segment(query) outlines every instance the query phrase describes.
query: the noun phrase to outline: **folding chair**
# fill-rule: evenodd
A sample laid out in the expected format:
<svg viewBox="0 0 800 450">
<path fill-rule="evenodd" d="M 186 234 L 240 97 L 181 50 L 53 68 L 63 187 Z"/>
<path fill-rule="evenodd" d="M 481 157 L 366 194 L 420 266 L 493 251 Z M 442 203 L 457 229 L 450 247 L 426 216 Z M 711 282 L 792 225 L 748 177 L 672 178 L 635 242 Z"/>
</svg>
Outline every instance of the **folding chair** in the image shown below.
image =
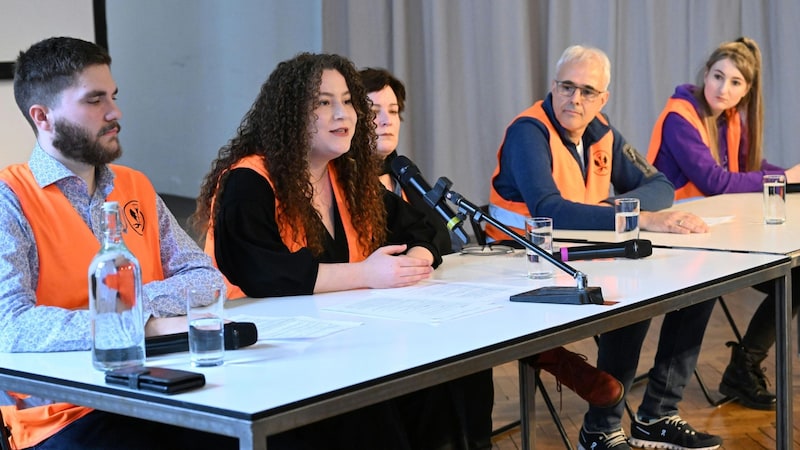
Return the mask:
<svg viewBox="0 0 800 450">
<path fill-rule="evenodd" d="M 570 450 L 574 450 L 570 438 L 567 434 L 559 415 L 553 404 L 547 391 L 540 378 L 540 372 L 537 368 L 536 373 L 536 386 L 557 428 L 566 449 Z M 735 400 L 735 398 L 726 396 L 719 398 L 714 398 L 711 393 L 699 372 L 695 369 L 694 374 L 706 399 L 711 406 L 718 407 Z M 730 311 L 722 297 L 718 297 L 717 300 L 723 311 L 729 323 L 737 341 L 741 343 L 742 337 Z M 494 431 L 494 434 L 499 434 L 514 428 L 520 425 L 520 421 L 515 421 Z M 626 399 L 625 404 L 626 410 L 632 421 L 635 417 L 635 413 L 629 404 Z M 634 381 L 634 385 L 647 379 L 648 373 L 637 375 Z M 530 358 L 525 360 L 521 360 L 519 364 L 534 364 L 535 358 Z M 595 342 L 599 338 L 595 335 Z"/>
<path fill-rule="evenodd" d="M 567 450 L 574 450 L 574 448 L 560 418 L 544 385 L 540 377 L 540 369 L 535 368 L 535 381 L 536 389 L 541 395 L 546 407 L 554 422 L 564 445 Z M 521 426 L 521 420 L 517 420 L 493 430 L 492 435 L 495 436 Z M 531 357 L 518 361 L 520 365 L 519 369 L 520 373 L 520 380 L 522 377 L 523 365 L 531 366 L 535 364 L 535 358 Z M 522 397 L 528 394 L 521 389 L 520 392 L 520 403 L 526 400 Z"/>
<path fill-rule="evenodd" d="M 735 397 L 724 396 L 715 400 L 710 393 L 710 392 L 696 368 L 694 372 L 697 380 L 704 395 L 711 406 L 717 407 L 735 400 Z M 742 340 L 741 334 L 735 323 L 734 319 L 723 298 L 721 296 L 717 298 L 718 303 L 722 309 L 730 325 L 736 339 L 737 343 L 741 344 Z"/>
</svg>

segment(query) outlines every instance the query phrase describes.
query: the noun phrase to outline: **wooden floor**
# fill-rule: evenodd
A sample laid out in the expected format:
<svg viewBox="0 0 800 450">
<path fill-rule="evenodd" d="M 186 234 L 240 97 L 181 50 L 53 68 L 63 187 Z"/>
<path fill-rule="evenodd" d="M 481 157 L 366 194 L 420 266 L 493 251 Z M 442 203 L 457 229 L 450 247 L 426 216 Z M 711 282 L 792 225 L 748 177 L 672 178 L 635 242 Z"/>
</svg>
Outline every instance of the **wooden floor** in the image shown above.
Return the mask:
<svg viewBox="0 0 800 450">
<path fill-rule="evenodd" d="M 775 449 L 775 412 L 750 410 L 732 402 L 715 408 L 706 399 L 696 379 L 692 379 L 686 389 L 680 406 L 680 415 L 696 429 L 720 435 L 724 438 L 723 449 L 733 450 Z M 730 359 L 730 349 L 723 344 L 733 339 L 734 335 L 721 308 L 717 305 L 712 315 L 705 337 L 698 364 L 698 370 L 715 399 L 721 397 L 717 390 L 721 375 Z M 496 430 L 519 419 L 518 388 L 518 370 L 515 362 L 494 368 L 495 390 L 495 404 L 493 418 Z M 550 374 L 544 373 L 542 379 L 560 417 L 573 448 L 577 450 L 577 438 L 587 404 L 573 392 L 565 388 L 562 393 L 557 392 L 555 380 Z M 537 393 L 535 419 L 535 448 L 539 450 L 567 449 L 539 394 Z M 745 289 L 724 298 L 742 334 L 751 315 L 764 295 L 752 289 Z M 661 320 L 657 317 L 653 321 L 642 351 L 638 373 L 645 373 L 649 368 L 654 356 Z M 521 449 L 519 426 L 497 435 L 493 441 L 493 450 Z M 570 350 L 587 355 L 592 364 L 596 361 L 596 345 L 591 338 L 567 346 Z M 793 359 L 793 405 L 800 405 L 800 361 L 796 355 Z M 636 410 L 645 387 L 643 382 L 628 393 L 629 404 Z M 800 448 L 800 409 L 794 406 L 794 448 Z M 765 363 L 768 379 L 774 383 L 775 362 L 773 350 Z M 792 342 L 793 354 L 797 355 L 797 331 L 795 328 Z M 623 426 L 628 432 L 630 422 L 627 415 L 623 418 Z M 774 392 L 774 385 L 769 388 Z"/>
</svg>

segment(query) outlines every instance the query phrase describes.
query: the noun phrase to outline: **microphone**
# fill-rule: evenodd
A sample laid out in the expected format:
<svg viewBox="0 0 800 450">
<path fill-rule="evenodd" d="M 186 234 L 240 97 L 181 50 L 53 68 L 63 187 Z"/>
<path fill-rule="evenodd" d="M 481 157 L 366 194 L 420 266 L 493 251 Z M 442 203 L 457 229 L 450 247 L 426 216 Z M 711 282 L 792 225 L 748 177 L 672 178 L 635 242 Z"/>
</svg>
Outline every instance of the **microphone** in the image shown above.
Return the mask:
<svg viewBox="0 0 800 450">
<path fill-rule="evenodd" d="M 563 247 L 558 251 L 553 251 L 553 256 L 562 261 L 587 260 L 605 258 L 620 258 L 637 259 L 652 255 L 652 244 L 650 240 L 636 239 L 622 242 L 570 247 Z"/>
<path fill-rule="evenodd" d="M 145 342 L 145 352 L 148 357 L 172 353 L 189 351 L 188 332 L 183 332 L 172 334 L 146 337 Z M 229 322 L 224 324 L 224 346 L 225 350 L 234 350 L 251 345 L 257 342 L 258 336 L 258 332 L 255 323 L 249 322 Z"/>
<path fill-rule="evenodd" d="M 407 157 L 400 155 L 392 160 L 391 165 L 391 169 L 394 174 L 399 180 L 404 189 L 411 189 L 417 192 L 424 198 L 427 205 L 435 210 L 445 222 L 447 229 L 457 236 L 463 243 L 467 243 L 469 240 L 462 228 L 463 224 L 463 219 L 454 212 L 446 203 L 443 198 L 445 192 L 441 191 L 434 191 L 431 187 L 429 183 L 425 180 L 417 166 Z"/>
<path fill-rule="evenodd" d="M 600 305 L 604 304 L 601 288 L 589 286 L 587 276 L 517 233 L 490 215 L 484 212 L 477 206 L 455 191 L 448 191 L 446 195 L 447 199 L 458 207 L 459 211 L 470 215 L 474 221 L 486 222 L 494 226 L 525 248 L 532 251 L 571 276 L 576 280 L 576 287 L 558 286 L 545 286 L 510 296 L 510 301 L 565 304 L 595 304 Z"/>
</svg>

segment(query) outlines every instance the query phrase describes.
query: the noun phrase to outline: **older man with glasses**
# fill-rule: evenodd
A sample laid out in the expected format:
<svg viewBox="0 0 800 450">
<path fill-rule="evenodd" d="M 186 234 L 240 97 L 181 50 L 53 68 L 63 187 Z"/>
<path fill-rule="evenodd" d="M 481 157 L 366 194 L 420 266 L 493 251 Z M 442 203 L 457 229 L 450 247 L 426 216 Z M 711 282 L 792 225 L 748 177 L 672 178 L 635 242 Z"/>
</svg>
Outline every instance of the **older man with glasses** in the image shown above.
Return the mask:
<svg viewBox="0 0 800 450">
<path fill-rule="evenodd" d="M 489 212 L 494 218 L 523 235 L 525 216 L 553 217 L 554 227 L 562 229 L 614 230 L 614 198 L 633 197 L 641 201 L 640 228 L 651 231 L 678 233 L 700 233 L 709 231 L 702 218 L 687 213 L 660 211 L 671 206 L 675 187 L 631 146 L 601 111 L 609 100 L 610 62 L 605 53 L 598 49 L 576 45 L 566 49 L 559 60 L 549 94 L 521 113 L 512 121 L 498 150 L 498 164 L 491 179 Z M 715 449 L 722 443 L 720 437 L 696 431 L 679 417 L 677 407 L 687 381 L 695 369 L 705 329 L 715 302 L 708 301 L 665 315 L 657 352 L 644 397 L 632 425 L 632 442 L 651 448 L 694 449 Z M 633 384 L 641 348 L 651 322 L 647 320 L 600 335 L 597 368 L 620 380 L 626 393 Z M 621 422 L 624 406 L 622 401 L 612 406 L 590 405 L 579 438 L 579 450 L 630 450 Z M 487 235 L 496 240 L 508 239 L 500 230 L 487 225 Z"/>
</svg>

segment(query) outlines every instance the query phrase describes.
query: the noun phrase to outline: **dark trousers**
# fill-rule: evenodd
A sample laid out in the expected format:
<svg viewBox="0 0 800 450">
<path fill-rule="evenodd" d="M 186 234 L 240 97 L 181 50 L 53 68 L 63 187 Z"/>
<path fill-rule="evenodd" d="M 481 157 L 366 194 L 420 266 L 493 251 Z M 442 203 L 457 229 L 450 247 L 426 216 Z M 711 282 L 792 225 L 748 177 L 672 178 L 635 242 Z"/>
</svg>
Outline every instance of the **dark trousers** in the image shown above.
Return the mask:
<svg viewBox="0 0 800 450">
<path fill-rule="evenodd" d="M 716 300 L 710 300 L 665 314 L 661 329 L 657 351 L 642 402 L 637 413 L 644 418 L 657 418 L 677 414 L 677 404 L 682 398 L 684 388 L 695 368 L 707 324 Z M 599 343 L 597 367 L 607 372 L 622 382 L 626 393 L 629 391 L 636 374 L 642 344 L 650 325 L 650 319 L 600 335 Z M 621 428 L 621 420 L 625 409 L 624 400 L 613 407 L 607 408 L 590 407 L 584 418 L 584 427 L 591 432 L 611 432 Z"/>
<path fill-rule="evenodd" d="M 73 449 L 92 450 L 115 449 L 124 450 L 213 449 L 238 449 L 238 439 L 177 427 L 96 410 L 71 423 L 54 435 L 32 448 L 38 450 L 68 450 Z"/>
<path fill-rule="evenodd" d="M 238 439 L 162 424 L 96 410 L 86 416 L 72 423 L 51 437 L 31 448 L 37 450 L 201 450 L 235 450 L 239 448 Z M 392 404 L 385 402 L 269 437 L 267 442 L 269 450 L 333 450 L 383 448 L 395 450 L 411 450 L 406 436 L 398 421 L 386 419 L 395 415 Z"/>
<path fill-rule="evenodd" d="M 771 281 L 754 286 L 754 288 L 762 292 L 767 293 L 767 296 L 758 307 L 750 321 L 747 329 L 742 339 L 742 344 L 750 352 L 756 355 L 761 359 L 765 358 L 769 350 L 775 342 L 776 336 L 776 315 L 774 291 L 775 287 L 775 283 Z M 794 268 L 791 273 L 792 293 L 791 303 L 792 305 L 792 316 L 796 316 L 798 305 L 800 302 L 800 268 Z"/>
</svg>

